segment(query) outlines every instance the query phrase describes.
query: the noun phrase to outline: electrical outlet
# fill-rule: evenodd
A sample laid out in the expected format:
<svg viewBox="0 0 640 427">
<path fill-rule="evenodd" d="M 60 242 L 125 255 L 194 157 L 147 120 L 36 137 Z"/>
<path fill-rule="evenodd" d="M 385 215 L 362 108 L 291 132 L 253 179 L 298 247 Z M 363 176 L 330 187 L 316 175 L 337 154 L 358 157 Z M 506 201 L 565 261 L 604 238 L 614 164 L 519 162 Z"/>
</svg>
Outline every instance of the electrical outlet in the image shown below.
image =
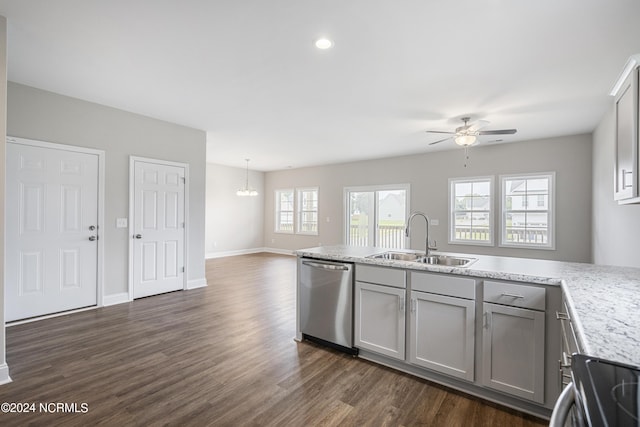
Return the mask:
<svg viewBox="0 0 640 427">
<path fill-rule="evenodd" d="M 439 220 L 437 219 L 433 219 L 429 222 L 432 223 L 429 225 L 438 226 L 439 224 Z"/>
<path fill-rule="evenodd" d="M 117 218 L 116 221 L 116 228 L 127 228 L 128 226 L 128 219 L 126 218 Z"/>
</svg>

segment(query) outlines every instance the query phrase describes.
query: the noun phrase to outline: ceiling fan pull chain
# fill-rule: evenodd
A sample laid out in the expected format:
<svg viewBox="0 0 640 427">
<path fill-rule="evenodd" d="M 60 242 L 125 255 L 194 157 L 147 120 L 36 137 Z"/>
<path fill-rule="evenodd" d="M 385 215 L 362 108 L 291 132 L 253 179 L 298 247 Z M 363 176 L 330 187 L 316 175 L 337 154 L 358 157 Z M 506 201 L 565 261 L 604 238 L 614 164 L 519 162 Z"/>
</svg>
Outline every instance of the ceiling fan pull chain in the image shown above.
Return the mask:
<svg viewBox="0 0 640 427">
<path fill-rule="evenodd" d="M 464 166 L 466 169 L 469 157 L 468 153 L 469 149 L 469 146 L 464 146 L 465 158 Z"/>
</svg>

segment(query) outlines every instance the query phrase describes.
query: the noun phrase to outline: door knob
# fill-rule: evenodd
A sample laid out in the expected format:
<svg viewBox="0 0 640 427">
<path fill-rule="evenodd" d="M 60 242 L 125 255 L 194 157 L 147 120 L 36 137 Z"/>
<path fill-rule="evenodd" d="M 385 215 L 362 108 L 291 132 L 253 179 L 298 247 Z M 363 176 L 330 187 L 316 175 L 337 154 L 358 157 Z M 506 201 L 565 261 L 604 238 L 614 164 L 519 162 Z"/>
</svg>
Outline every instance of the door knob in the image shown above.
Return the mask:
<svg viewBox="0 0 640 427">
<path fill-rule="evenodd" d="M 90 236 L 89 239 L 90 241 L 94 241 L 98 239 L 97 238 L 96 236 Z"/>
<path fill-rule="evenodd" d="M 137 239 L 142 239 L 142 235 L 140 234 L 136 234 L 134 237 Z"/>
<path fill-rule="evenodd" d="M 89 225 L 89 230 L 93 231 L 94 230 L 96 229 L 96 226 L 92 225 L 90 227 Z"/>
</svg>

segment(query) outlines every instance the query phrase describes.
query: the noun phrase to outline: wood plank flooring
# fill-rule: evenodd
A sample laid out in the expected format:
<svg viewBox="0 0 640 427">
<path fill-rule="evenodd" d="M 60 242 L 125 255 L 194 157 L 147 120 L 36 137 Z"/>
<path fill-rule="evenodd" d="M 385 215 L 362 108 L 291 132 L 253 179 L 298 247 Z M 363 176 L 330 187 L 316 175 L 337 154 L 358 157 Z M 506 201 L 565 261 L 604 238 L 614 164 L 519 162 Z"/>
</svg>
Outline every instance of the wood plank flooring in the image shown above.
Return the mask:
<svg viewBox="0 0 640 427">
<path fill-rule="evenodd" d="M 45 412 L 0 414 L 0 425 L 85 426 L 91 425 L 138 426 L 172 425 L 179 426 L 413 426 L 521 426 L 546 425 L 544 421 L 454 392 L 420 379 L 309 343 L 295 343 L 295 257 L 257 254 L 207 260 L 207 288 L 155 296 L 128 303 L 7 328 L 7 358 L 13 383 L 0 386 L 0 402 L 33 403 L 72 403 L 89 405 L 86 413 Z"/>
</svg>

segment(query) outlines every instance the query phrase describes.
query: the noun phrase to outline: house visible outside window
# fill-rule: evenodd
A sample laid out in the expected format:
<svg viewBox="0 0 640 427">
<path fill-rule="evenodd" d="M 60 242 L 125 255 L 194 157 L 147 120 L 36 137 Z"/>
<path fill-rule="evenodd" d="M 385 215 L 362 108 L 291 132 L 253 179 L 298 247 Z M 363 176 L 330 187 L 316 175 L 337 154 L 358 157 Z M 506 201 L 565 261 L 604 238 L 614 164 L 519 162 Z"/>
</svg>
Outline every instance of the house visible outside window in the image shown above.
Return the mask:
<svg viewBox="0 0 640 427">
<path fill-rule="evenodd" d="M 306 188 L 304 189 L 297 189 L 298 210 L 297 233 L 302 234 L 318 235 L 318 188 Z"/>
<path fill-rule="evenodd" d="M 294 190 L 292 189 L 275 190 L 275 205 L 276 209 L 275 216 L 275 232 L 282 233 L 294 233 Z"/>
<path fill-rule="evenodd" d="M 449 212 L 450 216 L 449 227 L 449 243 L 456 244 L 493 245 L 493 177 L 459 178 L 449 179 Z"/>
<path fill-rule="evenodd" d="M 354 246 L 370 246 L 395 249 L 405 249 L 406 241 L 404 236 L 405 222 L 409 212 L 409 184 L 404 184 L 394 185 L 359 187 L 345 187 L 345 204 L 346 218 L 345 243 Z"/>
<path fill-rule="evenodd" d="M 554 204 L 555 172 L 537 174 L 500 176 L 501 188 L 501 246 L 551 249 L 555 249 L 554 228 Z"/>
</svg>

